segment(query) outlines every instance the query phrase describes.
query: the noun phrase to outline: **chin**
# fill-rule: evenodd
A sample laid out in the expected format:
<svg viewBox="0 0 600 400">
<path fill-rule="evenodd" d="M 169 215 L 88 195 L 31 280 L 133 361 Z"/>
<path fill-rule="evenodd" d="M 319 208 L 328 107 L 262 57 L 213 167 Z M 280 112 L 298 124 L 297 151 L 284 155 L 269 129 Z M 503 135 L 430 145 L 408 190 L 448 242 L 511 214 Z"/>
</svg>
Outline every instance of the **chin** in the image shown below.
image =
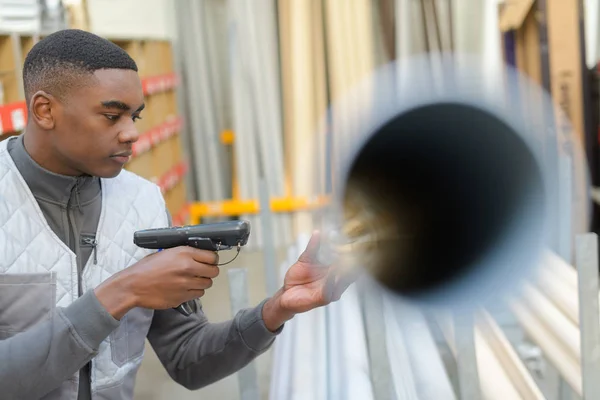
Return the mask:
<svg viewBox="0 0 600 400">
<path fill-rule="evenodd" d="M 124 167 L 117 167 L 119 168 L 112 167 L 114 168 L 109 168 L 99 169 L 89 174 L 100 178 L 109 179 L 117 177 L 122 171 Z"/>
</svg>

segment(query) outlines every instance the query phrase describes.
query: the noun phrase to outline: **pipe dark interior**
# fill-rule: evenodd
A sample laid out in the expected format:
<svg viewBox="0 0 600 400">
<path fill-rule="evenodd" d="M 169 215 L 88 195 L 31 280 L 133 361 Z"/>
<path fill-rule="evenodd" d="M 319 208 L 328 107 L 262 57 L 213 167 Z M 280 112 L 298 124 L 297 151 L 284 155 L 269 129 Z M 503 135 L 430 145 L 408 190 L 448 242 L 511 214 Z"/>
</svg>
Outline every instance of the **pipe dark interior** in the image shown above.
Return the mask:
<svg viewBox="0 0 600 400">
<path fill-rule="evenodd" d="M 373 134 L 355 159 L 349 171 L 347 185 L 356 185 L 369 197 L 369 206 L 389 213 L 385 221 L 395 226 L 401 238 L 390 237 L 381 243 L 381 262 L 384 268 L 365 267 L 374 271 L 375 277 L 390 289 L 404 295 L 419 295 L 463 277 L 479 265 L 479 261 L 503 236 L 513 234 L 509 226 L 525 203 L 531 204 L 532 196 L 542 196 L 542 178 L 538 164 L 519 134 L 496 117 L 472 106 L 446 103 L 420 107 L 399 115 Z"/>
</svg>

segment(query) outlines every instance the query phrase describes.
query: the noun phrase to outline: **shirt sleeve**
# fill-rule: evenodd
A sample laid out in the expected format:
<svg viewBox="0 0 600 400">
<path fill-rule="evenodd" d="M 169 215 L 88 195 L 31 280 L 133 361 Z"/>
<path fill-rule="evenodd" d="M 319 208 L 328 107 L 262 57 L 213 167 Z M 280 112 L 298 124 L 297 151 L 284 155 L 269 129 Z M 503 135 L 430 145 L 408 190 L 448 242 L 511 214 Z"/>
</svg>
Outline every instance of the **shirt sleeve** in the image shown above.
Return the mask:
<svg viewBox="0 0 600 400">
<path fill-rule="evenodd" d="M 197 312 L 187 317 L 174 310 L 156 310 L 148 336 L 149 342 L 172 379 L 186 388 L 193 390 L 204 387 L 238 371 L 268 349 L 282 330 L 283 326 L 273 333 L 267 329 L 262 318 L 262 310 L 266 299 L 256 307 L 240 311 L 232 320 L 218 323 L 209 323 L 199 302 Z"/>
<path fill-rule="evenodd" d="M 93 291 L 89 291 L 65 308 L 57 308 L 50 318 L 26 331 L 0 341 L 0 388 L 2 388 L 2 398 L 27 399 L 40 398 L 57 388 L 66 380 L 73 376 L 97 354 L 101 343 L 120 324 L 101 306 Z"/>
</svg>

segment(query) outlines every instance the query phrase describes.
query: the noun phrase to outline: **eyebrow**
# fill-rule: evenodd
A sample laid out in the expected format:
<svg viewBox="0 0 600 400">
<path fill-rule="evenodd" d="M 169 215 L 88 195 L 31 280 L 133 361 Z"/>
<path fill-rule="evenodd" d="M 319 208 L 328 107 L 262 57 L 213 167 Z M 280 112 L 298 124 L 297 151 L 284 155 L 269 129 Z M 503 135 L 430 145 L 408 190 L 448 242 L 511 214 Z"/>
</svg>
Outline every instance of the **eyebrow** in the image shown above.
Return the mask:
<svg viewBox="0 0 600 400">
<path fill-rule="evenodd" d="M 121 101 L 115 100 L 108 100 L 110 101 L 105 101 L 101 102 L 102 106 L 106 108 L 124 110 L 122 111 L 127 111 L 131 110 L 131 107 L 127 104 Z M 143 103 L 136 111 L 136 112 L 140 112 L 141 111 L 145 108 L 145 104 Z"/>
</svg>

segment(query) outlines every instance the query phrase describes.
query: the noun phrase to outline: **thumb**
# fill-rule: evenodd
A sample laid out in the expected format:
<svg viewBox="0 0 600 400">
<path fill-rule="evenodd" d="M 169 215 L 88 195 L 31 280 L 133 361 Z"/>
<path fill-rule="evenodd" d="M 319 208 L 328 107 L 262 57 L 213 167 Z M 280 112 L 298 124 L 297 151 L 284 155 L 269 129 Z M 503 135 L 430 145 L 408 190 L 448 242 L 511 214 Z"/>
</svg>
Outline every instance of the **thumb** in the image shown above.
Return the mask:
<svg viewBox="0 0 600 400">
<path fill-rule="evenodd" d="M 306 248 L 299 258 L 298 262 L 309 263 L 317 263 L 318 254 L 320 247 L 321 237 L 319 231 L 314 231 L 308 243 Z"/>
</svg>

